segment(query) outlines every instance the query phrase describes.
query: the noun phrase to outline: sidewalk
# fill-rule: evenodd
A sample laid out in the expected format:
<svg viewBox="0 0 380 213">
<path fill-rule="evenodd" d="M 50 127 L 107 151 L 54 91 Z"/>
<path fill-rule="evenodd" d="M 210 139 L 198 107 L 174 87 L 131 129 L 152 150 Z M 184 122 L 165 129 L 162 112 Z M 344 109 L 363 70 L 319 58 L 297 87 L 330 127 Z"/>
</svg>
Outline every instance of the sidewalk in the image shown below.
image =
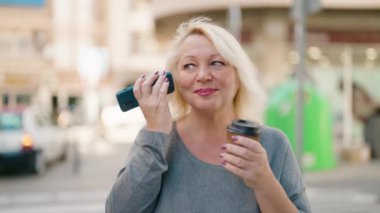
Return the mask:
<svg viewBox="0 0 380 213">
<path fill-rule="evenodd" d="M 307 192 L 313 208 L 313 212 L 320 213 L 318 212 L 341 213 L 374 213 L 380 212 L 380 160 L 376 160 L 366 164 L 354 165 L 341 163 L 335 170 L 319 172 L 305 172 L 304 176 L 307 187 Z"/>
</svg>

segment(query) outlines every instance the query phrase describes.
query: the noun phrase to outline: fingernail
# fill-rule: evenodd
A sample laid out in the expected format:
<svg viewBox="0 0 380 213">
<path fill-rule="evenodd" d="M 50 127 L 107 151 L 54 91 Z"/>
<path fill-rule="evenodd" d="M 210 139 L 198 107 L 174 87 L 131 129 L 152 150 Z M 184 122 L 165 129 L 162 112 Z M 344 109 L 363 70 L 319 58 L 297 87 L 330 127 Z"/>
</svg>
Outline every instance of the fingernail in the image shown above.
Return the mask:
<svg viewBox="0 0 380 213">
<path fill-rule="evenodd" d="M 168 82 L 169 81 L 168 78 L 164 78 L 166 79 L 163 81 Z"/>
<path fill-rule="evenodd" d="M 160 71 L 157 71 L 153 74 L 157 75 L 159 72 Z"/>
<path fill-rule="evenodd" d="M 220 158 L 223 158 L 223 154 L 221 152 L 219 155 Z"/>
<path fill-rule="evenodd" d="M 224 166 L 224 164 L 225 166 L 227 162 L 224 160 L 220 163 Z"/>
<path fill-rule="evenodd" d="M 164 76 L 166 73 L 166 71 L 163 71 L 162 75 Z"/>
<path fill-rule="evenodd" d="M 238 140 L 238 136 L 234 135 L 230 138 L 234 141 L 234 142 Z"/>
<path fill-rule="evenodd" d="M 225 144 L 220 147 L 224 150 L 228 149 L 227 148 L 227 145 Z"/>
<path fill-rule="evenodd" d="M 145 74 L 144 73 L 141 77 L 141 78 L 145 78 Z"/>
</svg>

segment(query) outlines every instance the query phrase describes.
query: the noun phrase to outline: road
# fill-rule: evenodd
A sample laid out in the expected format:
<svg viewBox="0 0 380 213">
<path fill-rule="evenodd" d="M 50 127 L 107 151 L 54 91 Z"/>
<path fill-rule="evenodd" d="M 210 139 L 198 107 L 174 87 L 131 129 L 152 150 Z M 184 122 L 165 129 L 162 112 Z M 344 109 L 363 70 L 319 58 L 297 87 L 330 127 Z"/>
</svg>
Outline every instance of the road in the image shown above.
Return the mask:
<svg viewBox="0 0 380 213">
<path fill-rule="evenodd" d="M 376 213 L 380 212 L 380 160 L 375 160 L 369 163 L 356 165 L 341 163 L 337 169 L 331 171 L 315 172 L 306 173 L 304 176 L 306 181 L 308 195 L 312 203 L 314 212 L 359 213 Z"/>
<path fill-rule="evenodd" d="M 75 172 L 72 152 L 67 161 L 58 163 L 51 166 L 47 169 L 46 173 L 40 176 L 25 174 L 21 172 L 0 175 L 0 212 L 5 213 L 104 213 L 104 205 L 106 197 L 116 177 L 118 171 L 125 161 L 130 145 L 126 144 L 110 144 L 99 140 L 98 142 L 90 143 L 83 147 L 80 156 L 80 166 L 78 172 Z"/>
<path fill-rule="evenodd" d="M 99 140 L 83 144 L 81 148 L 80 169 L 78 174 L 74 172 L 73 156 L 71 154 L 67 161 L 49 167 L 45 174 L 40 176 L 18 173 L 0 175 L 0 213 L 7 213 L 100 213 L 104 213 L 104 205 L 106 197 L 116 177 L 118 171 L 124 163 L 131 144 L 113 144 Z M 371 213 L 380 212 L 380 161 L 375 161 L 369 164 L 352 166 L 353 165 L 341 165 L 336 170 L 324 172 L 305 173 L 307 192 L 312 204 L 314 212 L 330 212 Z"/>
</svg>

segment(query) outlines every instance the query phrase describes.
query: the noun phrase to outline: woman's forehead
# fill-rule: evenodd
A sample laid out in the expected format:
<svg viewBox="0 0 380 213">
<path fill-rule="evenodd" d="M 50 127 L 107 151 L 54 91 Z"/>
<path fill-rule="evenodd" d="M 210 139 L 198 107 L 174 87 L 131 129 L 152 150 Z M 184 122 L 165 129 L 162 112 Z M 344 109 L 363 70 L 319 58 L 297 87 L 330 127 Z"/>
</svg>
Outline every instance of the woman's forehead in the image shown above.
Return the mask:
<svg viewBox="0 0 380 213">
<path fill-rule="evenodd" d="M 213 45 L 213 44 L 209 38 L 203 34 L 199 34 L 198 33 L 194 34 L 191 34 L 185 37 L 180 46 L 184 46 L 189 44 L 193 45 L 194 44 L 209 44 Z"/>
<path fill-rule="evenodd" d="M 221 55 L 216 49 L 213 43 L 206 37 L 202 35 L 196 34 L 187 37 L 182 43 L 179 49 L 179 52 L 180 58 L 188 58 L 204 55 L 208 57 L 212 57 L 221 56 Z"/>
</svg>

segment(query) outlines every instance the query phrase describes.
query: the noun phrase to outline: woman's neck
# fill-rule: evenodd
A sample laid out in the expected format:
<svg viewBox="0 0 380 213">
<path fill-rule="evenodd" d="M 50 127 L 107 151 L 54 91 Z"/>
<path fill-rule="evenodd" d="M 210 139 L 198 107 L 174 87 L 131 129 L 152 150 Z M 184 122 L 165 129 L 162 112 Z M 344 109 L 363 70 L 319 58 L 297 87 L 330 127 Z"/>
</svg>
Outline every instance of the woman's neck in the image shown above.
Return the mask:
<svg viewBox="0 0 380 213">
<path fill-rule="evenodd" d="M 196 140 L 201 139 L 208 141 L 211 143 L 224 143 L 226 139 L 227 135 L 226 128 L 237 116 L 233 111 L 227 112 L 226 111 L 217 113 L 218 112 L 200 112 L 193 110 L 185 117 L 179 121 L 183 134 L 192 134 L 188 136 Z"/>
<path fill-rule="evenodd" d="M 230 113 L 226 112 L 220 113 L 211 112 L 203 113 L 199 113 L 196 111 L 192 111 L 192 112 L 177 122 L 177 129 L 180 136 L 182 140 L 191 153 L 199 159 L 205 162 L 212 164 L 220 165 L 220 154 L 222 150 L 221 146 L 229 141 L 229 140 L 226 128 L 231 121 L 236 118 L 235 113 Z"/>
</svg>

